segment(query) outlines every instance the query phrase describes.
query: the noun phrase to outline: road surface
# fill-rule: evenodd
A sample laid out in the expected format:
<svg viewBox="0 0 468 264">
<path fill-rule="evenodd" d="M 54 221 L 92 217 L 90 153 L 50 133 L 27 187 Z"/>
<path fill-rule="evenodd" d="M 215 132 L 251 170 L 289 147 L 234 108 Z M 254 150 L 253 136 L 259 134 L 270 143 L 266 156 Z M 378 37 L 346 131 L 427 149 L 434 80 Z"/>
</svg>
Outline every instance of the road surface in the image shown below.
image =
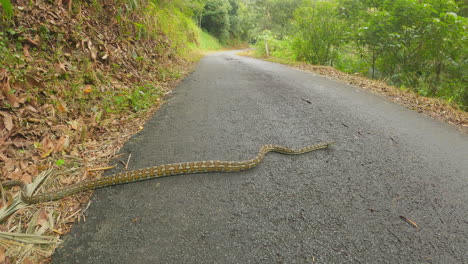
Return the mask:
<svg viewBox="0 0 468 264">
<path fill-rule="evenodd" d="M 176 87 L 173 94 L 142 131 L 129 140 L 121 152 L 132 152 L 130 170 L 168 163 L 201 160 L 244 160 L 253 157 L 262 144 L 280 144 L 296 147 L 332 140 L 336 142 L 329 150 L 321 150 L 297 156 L 269 154 L 259 166 L 251 170 L 237 173 L 218 173 L 176 176 L 98 190 L 93 197 L 84 222 L 77 224 L 53 257 L 53 263 L 369 263 L 468 263 L 468 136 L 447 125 L 393 103 L 381 97 L 342 83 L 273 63 L 237 56 L 232 52 L 222 52 L 210 55 L 201 60 L 193 73 Z M 419 228 L 414 227 L 401 217 L 412 220 Z"/>
</svg>

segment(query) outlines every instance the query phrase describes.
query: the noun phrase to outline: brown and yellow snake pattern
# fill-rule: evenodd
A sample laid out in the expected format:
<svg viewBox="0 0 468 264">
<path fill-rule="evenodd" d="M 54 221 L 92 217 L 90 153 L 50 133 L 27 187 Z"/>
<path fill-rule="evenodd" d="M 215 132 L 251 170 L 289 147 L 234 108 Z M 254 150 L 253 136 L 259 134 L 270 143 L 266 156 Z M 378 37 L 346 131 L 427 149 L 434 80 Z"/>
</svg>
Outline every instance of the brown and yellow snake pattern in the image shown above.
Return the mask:
<svg viewBox="0 0 468 264">
<path fill-rule="evenodd" d="M 57 200 L 71 195 L 90 190 L 116 185 L 146 180 L 160 177 L 185 174 L 190 174 L 210 172 L 236 172 L 250 169 L 258 165 L 263 159 L 266 153 L 271 152 L 276 152 L 284 154 L 301 154 L 316 150 L 328 148 L 333 142 L 307 146 L 303 148 L 297 149 L 276 145 L 263 145 L 256 156 L 250 160 L 240 161 L 203 161 L 179 163 L 161 165 L 130 171 L 115 174 L 98 179 L 92 180 L 86 180 L 69 186 L 62 189 L 35 195 L 27 196 L 24 191 L 25 185 L 22 181 L 8 181 L 1 184 L 5 187 L 19 186 L 23 189 L 21 199 L 28 204 L 33 204 Z"/>
</svg>

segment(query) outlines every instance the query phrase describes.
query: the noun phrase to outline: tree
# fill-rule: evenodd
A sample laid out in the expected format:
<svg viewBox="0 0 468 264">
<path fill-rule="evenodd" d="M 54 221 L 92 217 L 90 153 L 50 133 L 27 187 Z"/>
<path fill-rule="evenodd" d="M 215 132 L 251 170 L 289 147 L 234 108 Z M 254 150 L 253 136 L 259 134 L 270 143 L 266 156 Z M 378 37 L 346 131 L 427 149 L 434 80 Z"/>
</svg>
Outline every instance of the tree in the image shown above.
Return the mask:
<svg viewBox="0 0 468 264">
<path fill-rule="evenodd" d="M 255 17 L 256 31 L 259 34 L 265 30 L 268 30 L 272 32 L 280 38 L 290 35 L 291 31 L 293 30 L 293 26 L 291 22 L 295 11 L 301 4 L 302 0 L 253 0 L 249 6 L 251 11 Z"/>
<path fill-rule="evenodd" d="M 219 39 L 222 43 L 226 43 L 229 39 L 230 35 L 230 18 L 229 14 L 232 8 L 228 0 L 211 0 L 206 3 L 204 8 L 201 25 L 203 29 L 207 30 L 210 33 Z"/>
<path fill-rule="evenodd" d="M 336 51 L 343 41 L 344 25 L 338 11 L 338 7 L 335 3 L 329 2 L 305 2 L 302 6 L 295 11 L 294 18 L 294 22 L 296 27 L 296 31 L 294 43 L 294 48 L 298 58 L 314 64 L 329 65 L 333 65 L 333 61 L 336 55 Z"/>
<path fill-rule="evenodd" d="M 358 28 L 355 32 L 354 38 L 356 46 L 361 56 L 371 67 L 371 74 L 372 78 L 375 78 L 376 64 L 377 60 L 388 50 L 391 45 L 389 41 L 390 36 L 388 33 L 392 18 L 388 12 L 382 11 L 377 11 L 377 9 L 369 9 L 368 16 L 365 20 L 364 25 Z"/>
</svg>

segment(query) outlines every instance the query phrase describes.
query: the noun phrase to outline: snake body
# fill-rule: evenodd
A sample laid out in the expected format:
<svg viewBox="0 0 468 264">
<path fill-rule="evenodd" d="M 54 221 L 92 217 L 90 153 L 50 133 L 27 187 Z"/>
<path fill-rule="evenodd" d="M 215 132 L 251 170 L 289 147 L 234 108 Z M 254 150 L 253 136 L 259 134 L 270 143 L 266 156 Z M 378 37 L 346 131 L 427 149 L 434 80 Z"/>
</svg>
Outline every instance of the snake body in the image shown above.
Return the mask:
<svg viewBox="0 0 468 264">
<path fill-rule="evenodd" d="M 161 165 L 130 171 L 110 175 L 99 179 L 87 180 L 74 184 L 58 190 L 29 196 L 25 195 L 25 184 L 21 181 L 9 181 L 2 184 L 5 187 L 19 186 L 23 189 L 21 198 L 25 203 L 30 204 L 40 203 L 62 199 L 62 198 L 82 192 L 110 186 L 123 184 L 151 179 L 161 177 L 185 174 L 191 174 L 211 172 L 236 172 L 250 169 L 258 165 L 263 159 L 266 153 L 271 152 L 275 152 L 292 155 L 310 152 L 316 150 L 328 148 L 332 143 L 322 143 L 297 149 L 276 145 L 263 145 L 256 156 L 250 160 L 238 161 L 202 161 L 177 163 Z"/>
</svg>

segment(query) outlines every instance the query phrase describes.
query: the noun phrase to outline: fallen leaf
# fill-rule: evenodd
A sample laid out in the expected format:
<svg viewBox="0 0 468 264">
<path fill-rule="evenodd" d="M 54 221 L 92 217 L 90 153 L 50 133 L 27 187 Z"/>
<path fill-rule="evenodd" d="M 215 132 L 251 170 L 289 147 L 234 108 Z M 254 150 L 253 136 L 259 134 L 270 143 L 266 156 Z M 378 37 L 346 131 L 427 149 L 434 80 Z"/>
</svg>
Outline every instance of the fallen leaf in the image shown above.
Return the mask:
<svg viewBox="0 0 468 264">
<path fill-rule="evenodd" d="M 69 121 L 68 123 L 73 130 L 77 130 L 79 125 L 78 121 L 74 120 L 73 121 Z"/>
<path fill-rule="evenodd" d="M 5 162 L 10 159 L 8 158 L 1 152 L 0 153 L 0 160 L 3 160 Z"/>
<path fill-rule="evenodd" d="M 32 145 L 33 143 L 33 142 L 23 138 L 19 137 L 16 137 L 12 139 L 13 145 L 17 147 L 18 148 L 19 148 Z"/>
<path fill-rule="evenodd" d="M 67 136 L 62 136 L 57 142 L 54 149 L 54 152 L 60 152 L 66 149 L 69 145 L 69 137 Z"/>
<path fill-rule="evenodd" d="M 88 85 L 84 86 L 83 92 L 86 93 L 91 93 L 92 92 L 92 88 L 91 85 Z"/>
<path fill-rule="evenodd" d="M 6 177 L 13 180 L 20 180 L 22 176 L 22 173 L 19 168 L 16 168 L 14 172 L 11 173 Z"/>
<path fill-rule="evenodd" d="M 23 264 L 34 264 L 34 262 L 29 258 L 25 258 L 23 262 Z"/>
<path fill-rule="evenodd" d="M 57 103 L 57 108 L 60 112 L 64 113 L 67 112 L 67 109 L 65 104 L 59 103 L 58 105 Z"/>
<path fill-rule="evenodd" d="M 31 183 L 32 181 L 32 176 L 28 174 L 22 174 L 22 177 L 21 175 L 20 180 L 27 184 Z"/>
<path fill-rule="evenodd" d="M 38 169 L 37 165 L 33 164 L 29 166 L 28 167 L 25 171 L 29 173 L 31 175 L 37 175 L 38 173 Z"/>
<path fill-rule="evenodd" d="M 24 44 L 23 47 L 23 53 L 25 57 L 30 57 L 30 55 L 29 51 L 30 45 L 28 44 Z"/>
<path fill-rule="evenodd" d="M 48 156 L 52 153 L 55 148 L 55 144 L 46 136 L 42 141 L 40 144 L 35 143 L 35 145 L 37 149 L 41 153 L 41 158 L 44 158 Z"/>
<path fill-rule="evenodd" d="M 23 161 L 19 162 L 19 165 L 20 169 L 24 171 L 28 166 L 28 163 L 26 161 Z"/>
<path fill-rule="evenodd" d="M 39 215 L 37 221 L 37 225 L 44 226 L 48 224 L 48 216 L 46 210 L 43 208 L 41 208 L 39 212 Z"/>
<path fill-rule="evenodd" d="M 11 131 L 13 127 L 13 120 L 10 114 L 9 114 L 5 112 L 1 112 L 1 114 L 2 114 L 4 118 L 4 122 L 5 128 L 9 131 Z"/>
<path fill-rule="evenodd" d="M 53 149 L 52 149 L 45 151 L 41 156 L 41 158 L 45 158 L 49 156 L 53 151 Z"/>
<path fill-rule="evenodd" d="M 31 45 L 35 46 L 39 46 L 40 39 L 38 35 L 36 35 L 34 40 L 30 38 L 26 37 L 28 38 L 25 38 L 25 42 L 26 42 Z"/>
<path fill-rule="evenodd" d="M 37 112 L 37 109 L 32 106 L 33 105 L 27 104 L 24 108 L 32 112 Z"/>
<path fill-rule="evenodd" d="M 9 93 L 6 97 L 7 97 L 8 103 L 12 106 L 16 108 L 17 107 L 19 107 L 19 102 L 17 97 L 13 94 Z"/>
<path fill-rule="evenodd" d="M 14 171 L 15 167 L 15 162 L 11 159 L 8 159 L 4 160 L 4 169 L 8 172 Z"/>
<path fill-rule="evenodd" d="M 1 245 L 0 247 L 0 263 L 4 263 L 6 257 L 5 254 L 5 247 L 4 249 Z"/>
</svg>

